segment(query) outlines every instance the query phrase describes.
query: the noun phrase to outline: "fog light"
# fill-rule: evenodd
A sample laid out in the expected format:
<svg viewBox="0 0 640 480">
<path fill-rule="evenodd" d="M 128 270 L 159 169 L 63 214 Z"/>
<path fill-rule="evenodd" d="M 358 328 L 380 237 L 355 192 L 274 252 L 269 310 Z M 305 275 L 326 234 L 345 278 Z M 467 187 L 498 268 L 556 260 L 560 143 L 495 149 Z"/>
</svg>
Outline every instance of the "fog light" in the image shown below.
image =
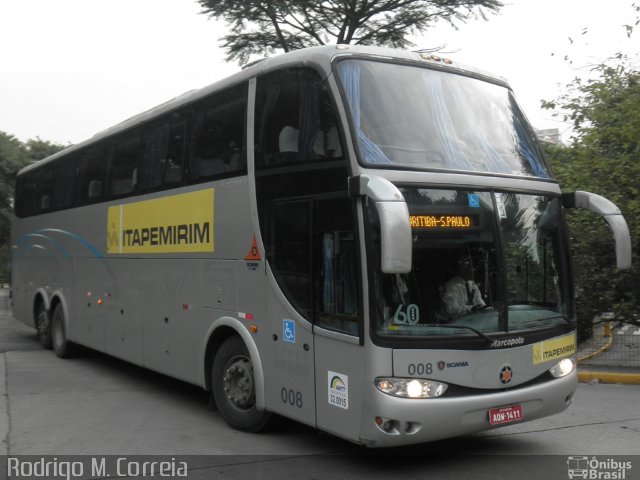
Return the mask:
<svg viewBox="0 0 640 480">
<path fill-rule="evenodd" d="M 576 361 L 572 358 L 565 358 L 560 361 L 555 365 L 548 371 L 556 378 L 561 378 L 568 375 L 574 370 L 576 366 Z"/>
<path fill-rule="evenodd" d="M 390 434 L 399 434 L 397 427 L 399 424 L 399 422 L 395 420 L 382 417 L 377 416 L 379 417 L 375 417 L 375 423 L 378 428 L 385 433 Z"/>
</svg>

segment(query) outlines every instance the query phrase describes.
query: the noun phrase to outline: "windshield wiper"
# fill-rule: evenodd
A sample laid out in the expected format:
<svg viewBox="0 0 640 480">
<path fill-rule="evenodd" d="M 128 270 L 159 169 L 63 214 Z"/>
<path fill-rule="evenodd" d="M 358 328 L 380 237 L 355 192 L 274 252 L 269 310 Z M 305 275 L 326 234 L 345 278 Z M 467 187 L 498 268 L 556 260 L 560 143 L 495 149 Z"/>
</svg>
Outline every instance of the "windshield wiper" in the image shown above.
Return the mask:
<svg viewBox="0 0 640 480">
<path fill-rule="evenodd" d="M 472 331 L 488 343 L 492 343 L 493 339 L 487 335 L 472 327 L 464 325 L 450 324 L 428 324 L 428 326 L 433 327 L 451 328 L 456 329 L 464 329 Z"/>
</svg>

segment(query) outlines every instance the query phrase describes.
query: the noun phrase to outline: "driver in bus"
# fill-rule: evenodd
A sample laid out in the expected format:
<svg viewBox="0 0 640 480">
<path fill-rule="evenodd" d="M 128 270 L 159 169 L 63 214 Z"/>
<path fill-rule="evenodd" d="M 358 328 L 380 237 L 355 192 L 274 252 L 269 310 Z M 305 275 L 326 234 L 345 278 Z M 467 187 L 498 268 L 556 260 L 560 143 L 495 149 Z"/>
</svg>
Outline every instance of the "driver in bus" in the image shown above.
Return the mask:
<svg viewBox="0 0 640 480">
<path fill-rule="evenodd" d="M 457 274 L 446 283 L 442 297 L 442 301 L 445 313 L 449 319 L 453 319 L 469 313 L 473 311 L 484 309 L 486 305 L 482 298 L 480 290 L 474 279 L 472 264 L 470 259 L 466 257 L 461 257 L 457 263 Z"/>
</svg>

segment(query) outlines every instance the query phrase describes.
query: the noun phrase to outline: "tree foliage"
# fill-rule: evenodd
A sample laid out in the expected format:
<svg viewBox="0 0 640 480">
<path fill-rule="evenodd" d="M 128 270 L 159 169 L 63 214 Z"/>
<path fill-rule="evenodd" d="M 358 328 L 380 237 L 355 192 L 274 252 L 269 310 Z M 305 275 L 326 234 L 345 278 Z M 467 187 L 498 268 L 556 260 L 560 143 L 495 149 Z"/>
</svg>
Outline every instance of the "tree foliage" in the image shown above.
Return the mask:
<svg viewBox="0 0 640 480">
<path fill-rule="evenodd" d="M 607 197 L 619 206 L 629 226 L 632 239 L 633 269 L 620 272 L 615 270 L 615 257 L 612 236 L 602 219 L 582 211 L 569 214 L 574 262 L 576 269 L 578 314 L 584 322 L 600 312 L 611 311 L 628 320 L 637 320 L 640 304 L 640 134 L 640 74 L 628 57 L 619 54 L 591 68 L 592 77 L 585 79 L 576 78 L 556 101 L 543 102 L 543 106 L 554 111 L 556 115 L 572 122 L 575 134 L 572 145 L 546 147 L 554 172 L 565 190 L 587 190 Z"/>
<path fill-rule="evenodd" d="M 437 21 L 445 21 L 454 25 L 472 18 L 486 18 L 486 13 L 496 13 L 504 4 L 498 0 L 341 0 L 320 1 L 298 0 L 249 0 L 241 2 L 229 0 L 198 0 L 203 9 L 202 13 L 214 18 L 225 20 L 231 32 L 222 38 L 228 61 L 246 62 L 251 55 L 268 54 L 278 50 L 286 52 L 305 47 L 330 43 L 373 45 L 387 46 L 395 48 L 405 48 L 413 45 L 406 37 L 412 34 L 423 33 Z"/>
<path fill-rule="evenodd" d="M 23 167 L 34 161 L 42 159 L 64 148 L 65 146 L 35 138 L 23 143 L 18 139 L 4 132 L 0 132 L 0 282 L 6 281 L 6 271 L 11 218 L 11 212 L 13 208 L 14 188 L 16 174 Z"/>
</svg>

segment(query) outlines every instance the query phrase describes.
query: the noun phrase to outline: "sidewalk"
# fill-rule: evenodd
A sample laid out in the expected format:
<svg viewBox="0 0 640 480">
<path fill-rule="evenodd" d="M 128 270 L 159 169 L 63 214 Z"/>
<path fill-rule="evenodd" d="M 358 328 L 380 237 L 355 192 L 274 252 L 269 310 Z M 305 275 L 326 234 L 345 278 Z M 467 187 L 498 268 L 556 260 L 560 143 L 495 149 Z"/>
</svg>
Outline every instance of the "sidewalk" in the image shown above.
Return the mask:
<svg viewBox="0 0 640 480">
<path fill-rule="evenodd" d="M 580 382 L 589 383 L 593 382 L 604 383 L 630 384 L 635 385 L 640 384 L 640 327 L 624 324 L 614 321 L 606 323 L 600 323 L 594 326 L 592 337 L 578 346 L 578 377 Z"/>
</svg>

